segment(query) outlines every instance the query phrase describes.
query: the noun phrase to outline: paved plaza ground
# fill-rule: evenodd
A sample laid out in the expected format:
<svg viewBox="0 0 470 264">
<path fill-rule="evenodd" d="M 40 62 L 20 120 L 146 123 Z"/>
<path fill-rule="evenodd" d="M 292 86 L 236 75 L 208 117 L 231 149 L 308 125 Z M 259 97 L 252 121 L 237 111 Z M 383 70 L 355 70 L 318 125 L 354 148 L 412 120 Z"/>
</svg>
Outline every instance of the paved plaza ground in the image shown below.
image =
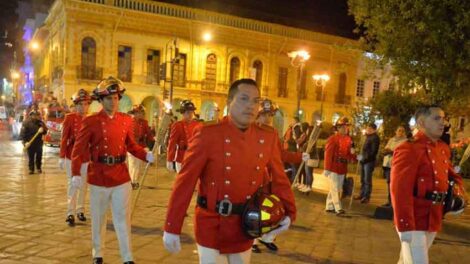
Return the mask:
<svg viewBox="0 0 470 264">
<path fill-rule="evenodd" d="M 27 159 L 22 152 L 22 145 L 17 141 L 10 141 L 8 133 L 1 131 L 0 139 L 0 264 L 17 263 L 91 263 L 91 236 L 90 221 L 69 228 L 65 223 L 66 201 L 66 181 L 65 172 L 58 169 L 58 149 L 45 147 L 43 174 L 28 175 Z M 349 200 L 345 201 L 347 213 L 344 217 L 324 213 L 324 202 L 326 183 L 324 176 L 316 174 L 313 193 L 308 196 L 296 192 L 296 199 L 298 210 L 297 220 L 289 231 L 279 236 L 276 242 L 280 249 L 277 253 L 270 253 L 262 246 L 263 254 L 253 254 L 251 263 L 397 263 L 399 251 L 399 240 L 391 221 L 372 218 L 375 207 L 385 202 L 385 181 L 379 177 L 374 178 L 374 190 L 371 204 L 363 205 L 355 202 L 350 210 L 347 206 Z M 166 171 L 163 167 L 152 166 L 142 191 L 141 197 L 132 222 L 132 237 L 134 253 L 136 263 L 197 263 L 197 255 L 193 232 L 194 200 L 190 208 L 183 228 L 182 243 L 182 251 L 175 256 L 166 252 L 162 244 L 162 227 L 172 183 L 175 175 Z M 470 229 L 468 211 L 464 217 L 446 220 L 445 231 L 439 234 L 430 252 L 431 263 L 470 263 Z M 115 234 L 109 217 L 104 259 L 106 263 L 121 263 Z"/>
</svg>

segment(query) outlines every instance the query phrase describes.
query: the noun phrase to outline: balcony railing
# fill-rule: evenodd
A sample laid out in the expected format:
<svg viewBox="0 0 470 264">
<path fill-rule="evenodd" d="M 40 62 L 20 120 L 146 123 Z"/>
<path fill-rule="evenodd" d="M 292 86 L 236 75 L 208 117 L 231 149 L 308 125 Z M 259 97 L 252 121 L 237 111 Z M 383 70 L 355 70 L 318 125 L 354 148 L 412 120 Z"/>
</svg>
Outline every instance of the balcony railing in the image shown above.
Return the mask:
<svg viewBox="0 0 470 264">
<path fill-rule="evenodd" d="M 155 1 L 137 0 L 79 0 L 79 1 L 88 3 L 109 5 L 119 8 L 155 14 L 186 19 L 221 25 L 242 29 L 276 35 L 291 38 L 301 39 L 324 43 L 334 43 L 338 45 L 349 45 L 356 46 L 355 42 L 344 38 L 292 27 L 279 25 L 272 23 L 264 22 L 251 19 L 237 17 L 199 9 L 179 6 Z"/>
<path fill-rule="evenodd" d="M 87 66 L 86 66 L 81 65 L 77 66 L 77 77 L 78 79 L 87 80 L 101 80 L 103 75 L 103 68 L 101 67 Z"/>
<path fill-rule="evenodd" d="M 337 104 L 350 105 L 351 103 L 351 96 L 349 95 L 335 95 L 335 103 Z"/>
</svg>

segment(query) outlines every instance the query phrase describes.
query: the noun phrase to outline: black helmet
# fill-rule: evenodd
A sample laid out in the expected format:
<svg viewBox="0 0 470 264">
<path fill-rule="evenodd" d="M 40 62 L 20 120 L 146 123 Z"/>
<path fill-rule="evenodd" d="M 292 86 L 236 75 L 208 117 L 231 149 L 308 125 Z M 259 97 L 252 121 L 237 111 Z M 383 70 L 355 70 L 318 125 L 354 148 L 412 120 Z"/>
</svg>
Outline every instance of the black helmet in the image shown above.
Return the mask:
<svg viewBox="0 0 470 264">
<path fill-rule="evenodd" d="M 33 116 L 34 115 L 39 116 L 40 115 L 38 111 L 34 110 L 33 110 L 29 112 L 29 116 Z"/>
<path fill-rule="evenodd" d="M 266 194 L 258 191 L 252 199 L 247 202 L 242 218 L 242 223 L 243 229 L 246 235 L 251 238 L 257 238 L 279 227 L 279 224 L 285 215 L 285 209 L 280 199 L 275 194 Z"/>
<path fill-rule="evenodd" d="M 91 101 L 92 99 L 92 98 L 89 93 L 85 90 L 84 89 L 80 89 L 80 90 L 73 95 L 72 95 L 71 99 L 75 105 L 82 101 Z"/>
<path fill-rule="evenodd" d="M 131 111 L 132 111 L 132 113 L 140 112 L 143 113 L 145 112 L 145 107 L 143 105 L 139 104 L 140 105 L 134 105 Z"/>
<path fill-rule="evenodd" d="M 348 126 L 350 125 L 349 120 L 347 117 L 343 116 L 344 117 L 340 117 L 336 122 L 335 127 L 344 126 Z"/>
<path fill-rule="evenodd" d="M 125 91 L 125 89 L 122 81 L 118 79 L 111 76 L 101 81 L 94 90 L 93 93 L 96 98 L 100 100 L 104 97 L 113 94 L 118 94 L 120 100 L 122 97 L 122 95 Z"/>
<path fill-rule="evenodd" d="M 277 108 L 273 102 L 269 99 L 268 100 L 267 98 L 260 101 L 260 107 L 259 105 L 258 115 L 265 113 L 268 113 L 273 114 L 276 112 Z"/>
<path fill-rule="evenodd" d="M 189 100 L 183 100 L 180 104 L 180 109 L 178 111 L 183 114 L 184 113 L 187 111 L 195 111 L 196 109 L 195 105 Z"/>
</svg>

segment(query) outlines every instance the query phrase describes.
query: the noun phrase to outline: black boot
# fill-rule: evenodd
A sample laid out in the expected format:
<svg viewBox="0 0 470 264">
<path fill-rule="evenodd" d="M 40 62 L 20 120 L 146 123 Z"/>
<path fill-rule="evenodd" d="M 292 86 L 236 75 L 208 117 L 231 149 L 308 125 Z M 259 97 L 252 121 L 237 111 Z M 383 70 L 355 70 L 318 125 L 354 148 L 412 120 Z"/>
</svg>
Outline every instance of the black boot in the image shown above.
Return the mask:
<svg viewBox="0 0 470 264">
<path fill-rule="evenodd" d="M 70 227 L 71 225 L 71 227 L 75 225 L 75 220 L 73 215 L 68 215 L 66 219 L 66 223 L 67 222 Z"/>
<path fill-rule="evenodd" d="M 93 258 L 93 264 L 103 264 L 103 258 L 101 257 L 97 257 Z"/>
<path fill-rule="evenodd" d="M 255 253 L 261 253 L 261 249 L 257 246 L 259 245 L 252 245 L 252 252 Z"/>
<path fill-rule="evenodd" d="M 273 243 L 265 242 L 260 239 L 258 241 L 264 245 L 270 250 L 273 251 L 277 251 L 278 249 L 278 247 Z"/>
<path fill-rule="evenodd" d="M 127 261 L 125 262 L 123 263 L 125 264 L 134 264 L 134 261 Z"/>
<path fill-rule="evenodd" d="M 78 212 L 77 217 L 80 221 L 85 222 L 87 219 L 84 214 L 85 213 L 79 213 Z"/>
</svg>

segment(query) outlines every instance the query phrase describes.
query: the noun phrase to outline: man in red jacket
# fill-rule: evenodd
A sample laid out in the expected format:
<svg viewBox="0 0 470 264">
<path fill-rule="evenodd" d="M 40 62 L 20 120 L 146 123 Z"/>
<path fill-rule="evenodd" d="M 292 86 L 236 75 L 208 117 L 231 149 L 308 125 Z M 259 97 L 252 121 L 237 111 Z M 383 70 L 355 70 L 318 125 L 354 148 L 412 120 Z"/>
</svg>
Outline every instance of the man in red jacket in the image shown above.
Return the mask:
<svg viewBox="0 0 470 264">
<path fill-rule="evenodd" d="M 180 109 L 178 110 L 182 115 L 182 120 L 176 122 L 171 125 L 169 141 L 167 151 L 167 170 L 174 171 L 179 172 L 181 169 L 181 165 L 186 151 L 188 147 L 188 141 L 192 138 L 194 129 L 195 127 L 200 126 L 201 123 L 194 119 L 194 112 L 196 108 L 193 103 L 189 100 L 183 100 L 180 105 Z"/>
<path fill-rule="evenodd" d="M 324 174 L 329 180 L 329 192 L 327 198 L 325 211 L 331 213 L 336 213 L 337 215 L 341 215 L 345 213 L 341 203 L 340 192 L 342 188 L 345 176 L 347 172 L 347 167 L 348 161 L 353 161 L 356 157 L 354 153 L 353 143 L 351 137 L 348 135 L 350 123 L 347 117 L 342 117 L 337 121 L 335 126 L 337 131 L 335 135 L 330 136 L 327 140 L 324 157 Z"/>
<path fill-rule="evenodd" d="M 77 218 L 81 221 L 86 221 L 86 218 L 84 214 L 84 204 L 88 185 L 84 184 L 78 189 L 74 188 L 72 184 L 72 167 L 71 160 L 72 150 L 82 123 L 82 121 L 85 117 L 92 99 L 88 92 L 83 89 L 81 89 L 71 97 L 72 101 L 75 107 L 75 111 L 66 115 L 63 124 L 60 148 L 59 168 L 63 170 L 65 168 L 68 181 L 67 198 L 67 205 L 68 203 L 66 221 L 70 227 L 75 225 L 75 220 L 74 216 L 77 212 Z M 80 174 L 84 182 L 86 182 L 89 157 L 89 155 L 84 157 L 83 162 L 80 167 Z"/>
<path fill-rule="evenodd" d="M 393 162 L 391 170 L 391 198 L 394 211 L 394 223 L 399 235 L 401 243 L 400 263 L 429 263 L 428 250 L 432 244 L 437 232 L 441 230 L 444 202 L 447 198 L 449 185 L 449 178 L 453 177 L 457 184 L 456 195 L 463 195 L 464 191 L 461 177 L 454 172 L 450 159 L 450 147 L 440 139 L 444 129 L 444 112 L 438 106 L 426 106 L 419 109 L 415 116 L 419 130 L 412 141 L 405 142 L 396 148 L 393 155 Z M 463 211 L 463 207 L 457 208 L 459 212 Z"/>
<path fill-rule="evenodd" d="M 103 110 L 84 119 L 72 152 L 72 186 L 79 188 L 82 184 L 80 173 L 81 164 L 90 155 L 90 161 L 88 171 L 88 182 L 90 186 L 90 205 L 92 228 L 92 247 L 93 263 L 103 263 L 103 252 L 106 227 L 106 216 L 109 206 L 111 205 L 114 228 L 118 239 L 121 256 L 124 263 L 134 263 L 131 248 L 131 224 L 130 213 L 131 187 L 129 173 L 125 161 L 127 152 L 142 160 L 153 162 L 154 158 L 152 153 L 147 151 L 135 142 L 133 132 L 132 119 L 129 115 L 117 112 L 119 101 L 125 90 L 121 81 L 110 76 L 98 84 L 97 88 L 93 92 L 95 97 L 101 102 Z"/>
<path fill-rule="evenodd" d="M 145 120 L 145 108 L 141 105 L 135 105 L 132 110 L 133 118 L 134 134 L 136 143 L 143 147 L 149 152 L 148 146 L 155 142 L 155 139 L 152 133 L 149 125 L 147 120 Z M 128 159 L 129 171 L 131 178 L 132 185 L 133 189 L 138 189 L 139 185 L 138 180 L 142 165 L 142 161 L 128 152 Z"/>
<path fill-rule="evenodd" d="M 228 97 L 229 113 L 221 122 L 203 126 L 196 129 L 183 162 L 182 168 L 175 181 L 169 203 L 164 229 L 163 241 L 166 249 L 174 254 L 180 250 L 180 235 L 186 211 L 190 203 L 196 184 L 199 180 L 198 191 L 198 204 L 195 215 L 195 234 L 199 255 L 200 263 L 249 263 L 253 239 L 248 237 L 242 227 L 242 217 L 244 205 L 266 182 L 266 172 L 271 175 L 271 190 L 281 201 L 285 210 L 285 215 L 279 223 L 280 227 L 271 232 L 277 234 L 288 229 L 291 222 L 295 220 L 296 210 L 294 198 L 289 181 L 284 171 L 281 159 L 279 140 L 273 128 L 255 124 L 259 101 L 259 89 L 254 81 L 250 79 L 241 79 L 233 83 L 229 90 Z"/>
</svg>

